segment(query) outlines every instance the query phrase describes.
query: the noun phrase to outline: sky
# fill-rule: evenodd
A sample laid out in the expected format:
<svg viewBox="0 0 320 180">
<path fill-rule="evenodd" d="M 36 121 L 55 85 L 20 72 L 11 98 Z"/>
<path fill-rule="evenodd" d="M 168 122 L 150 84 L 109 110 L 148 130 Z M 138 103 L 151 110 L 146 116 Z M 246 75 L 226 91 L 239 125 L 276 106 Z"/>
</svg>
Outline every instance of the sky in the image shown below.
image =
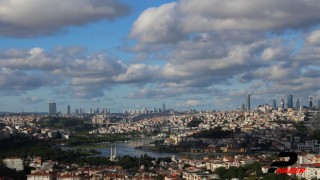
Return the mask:
<svg viewBox="0 0 320 180">
<path fill-rule="evenodd" d="M 294 101 L 299 98 L 301 103 L 307 105 L 309 96 L 314 96 L 317 105 L 320 94 L 320 6 L 319 0 L 224 0 L 141 0 L 137 1 L 127 0 L 32 0 L 25 1 L 17 0 L 0 0 L 0 111 L 13 112 L 48 112 L 48 102 L 56 102 L 58 111 L 65 112 L 70 104 L 72 112 L 76 108 L 84 108 L 86 112 L 91 108 L 111 108 L 111 112 L 121 112 L 126 109 L 147 108 L 161 108 L 164 102 L 167 108 L 181 110 L 225 110 L 234 109 L 244 103 L 247 94 L 251 94 L 251 106 L 270 103 L 276 98 L 278 105 L 281 99 L 292 93 Z"/>
</svg>

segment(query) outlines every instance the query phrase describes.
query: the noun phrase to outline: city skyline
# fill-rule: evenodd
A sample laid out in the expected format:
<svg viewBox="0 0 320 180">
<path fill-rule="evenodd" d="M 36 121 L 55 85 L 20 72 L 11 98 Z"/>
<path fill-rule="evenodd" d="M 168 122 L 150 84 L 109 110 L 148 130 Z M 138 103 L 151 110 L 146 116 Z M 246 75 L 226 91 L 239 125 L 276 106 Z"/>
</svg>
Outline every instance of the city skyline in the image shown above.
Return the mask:
<svg viewBox="0 0 320 180">
<path fill-rule="evenodd" d="M 72 111 L 70 105 L 65 106 L 67 107 L 66 111 L 64 111 L 62 107 L 61 111 L 56 111 L 57 107 L 56 103 L 52 102 L 49 102 L 49 110 L 48 114 L 51 115 L 55 114 L 60 113 L 68 115 L 75 114 L 81 114 L 85 113 L 96 114 L 102 113 L 100 114 L 119 113 L 128 113 L 136 111 L 140 111 L 145 110 L 143 111 L 157 112 L 161 112 L 167 110 L 165 107 L 166 107 L 165 103 L 163 103 L 161 109 L 160 106 L 146 107 L 145 106 L 139 107 L 132 107 L 128 109 L 123 109 L 119 111 L 116 111 L 112 112 L 110 107 L 102 107 L 102 111 L 99 110 L 100 106 L 99 108 L 98 106 L 96 110 L 94 107 L 88 107 L 88 109 L 87 109 L 80 107 L 75 107 Z M 274 109 L 274 110 L 278 110 L 278 108 L 285 109 L 293 108 L 296 109 L 300 109 L 301 107 L 308 108 L 320 108 L 320 98 L 317 102 L 312 96 L 309 96 L 309 97 L 306 104 L 300 104 L 300 98 L 298 98 L 294 99 L 293 95 L 289 95 L 288 94 L 287 99 L 281 98 L 280 100 L 279 98 L 280 104 L 279 108 L 277 105 L 277 99 L 273 99 L 269 102 L 273 102 L 271 103 L 264 103 L 260 104 L 257 106 L 252 108 L 251 105 L 251 96 L 252 95 L 248 94 L 245 99 L 245 103 L 240 104 L 240 107 L 231 110 L 238 110 L 247 111 L 254 110 L 260 106 L 263 105 L 268 105 Z M 293 100 L 295 99 L 295 105 L 293 105 Z M 209 111 L 214 109 L 204 109 Z M 52 106 L 54 103 L 54 110 L 53 110 Z M 187 109 L 190 110 L 197 110 L 195 109 Z M 171 108 L 172 111 L 175 108 Z M 285 106 L 285 102 L 287 102 L 286 104 Z M 54 111 L 55 113 L 51 113 Z M 79 111 L 80 108 L 80 113 Z"/>
<path fill-rule="evenodd" d="M 141 107 L 154 107 L 161 108 L 165 101 L 167 109 L 173 108 L 179 110 L 195 109 L 200 110 L 228 110 L 237 108 L 246 102 L 246 97 L 249 93 L 251 109 L 260 104 L 268 103 L 272 105 L 275 98 L 278 107 L 283 99 L 285 107 L 297 104 L 310 106 L 309 96 L 312 96 L 314 107 L 319 103 L 320 93 L 320 55 L 319 4 L 317 0 L 269 1 L 260 0 L 252 2 L 247 0 L 231 1 L 205 0 L 201 1 L 189 0 L 140 1 L 116 0 L 94 1 L 33 0 L 27 1 L 12 0 L 0 2 L 0 15 L 0 42 L 0 112 L 48 112 L 48 102 L 56 102 L 58 111 L 66 112 L 67 106 L 89 109 L 93 107 L 109 107 L 115 112 Z"/>
</svg>

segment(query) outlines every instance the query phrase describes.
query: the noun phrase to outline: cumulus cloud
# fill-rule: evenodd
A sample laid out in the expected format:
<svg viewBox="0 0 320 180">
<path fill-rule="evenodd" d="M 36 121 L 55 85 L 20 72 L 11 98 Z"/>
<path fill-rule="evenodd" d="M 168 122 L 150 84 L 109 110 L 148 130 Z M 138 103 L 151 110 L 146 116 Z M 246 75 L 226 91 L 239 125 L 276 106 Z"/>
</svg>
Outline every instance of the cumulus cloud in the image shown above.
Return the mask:
<svg viewBox="0 0 320 180">
<path fill-rule="evenodd" d="M 152 81 L 152 79 L 159 79 L 161 75 L 159 72 L 160 72 L 160 67 L 155 65 L 135 64 L 133 64 L 128 66 L 125 73 L 119 75 L 114 77 L 114 79 L 116 82 L 123 83 L 131 83 L 145 81 Z"/>
<path fill-rule="evenodd" d="M 209 0 L 205 0 L 200 2 L 196 0 L 181 0 L 179 6 L 180 11 L 184 16 L 184 30 L 188 32 L 226 30 L 268 30 L 266 31 L 275 30 L 279 30 L 291 28 L 301 28 L 309 26 L 319 22 L 320 15 L 319 14 L 320 6 L 317 0 L 298 0 L 286 1 L 268 0 L 270 1 L 260 0 L 253 1 L 247 0 L 233 0 L 229 1 Z"/>
<path fill-rule="evenodd" d="M 59 68 L 62 68 L 64 65 L 63 59 L 57 57 L 53 57 L 49 55 L 41 48 L 33 48 L 27 52 L 21 53 L 20 51 L 19 57 L 9 56 L 8 58 L 4 58 L 0 59 L 0 65 L 3 67 L 14 69 L 34 69 L 51 70 Z M 19 52 L 19 50 L 8 50 L 12 52 Z"/>
<path fill-rule="evenodd" d="M 290 92 L 299 93 L 298 91 L 303 89 L 307 92 L 317 92 L 317 85 L 311 85 L 310 81 L 318 82 L 317 71 L 319 66 L 320 50 L 318 45 L 319 39 L 319 30 L 315 29 L 320 22 L 320 4 L 315 0 L 270 1 L 258 0 L 253 2 L 249 0 L 233 0 L 229 1 L 209 0 L 198 1 L 194 0 L 180 0 L 180 1 L 145 10 L 135 22 L 130 34 L 137 42 L 132 48 L 134 52 L 145 53 L 152 53 L 165 52 L 164 60 L 165 62 L 161 69 L 164 83 L 160 80 L 162 91 L 148 88 L 132 93 L 131 97 L 147 98 L 164 96 L 169 98 L 176 89 L 179 93 L 181 88 L 186 88 L 185 94 L 192 94 L 196 88 L 199 94 L 209 94 L 208 89 L 218 89 L 217 93 L 210 93 L 214 96 L 224 96 L 228 94 L 238 100 L 240 96 L 244 96 L 249 93 L 262 95 L 279 93 L 284 94 Z M 165 29 L 175 29 L 167 35 Z M 170 36 L 175 34 L 176 40 Z"/>
<path fill-rule="evenodd" d="M 285 49 L 282 47 L 269 47 L 263 50 L 265 51 L 262 52 L 261 59 L 264 61 L 269 61 L 282 59 L 286 58 L 291 54 L 286 53 Z"/>
<path fill-rule="evenodd" d="M 0 58 L 0 66 L 2 67 L 0 71 L 0 87 L 4 90 L 14 91 L 19 90 L 31 90 L 43 87 L 55 87 L 56 91 L 63 89 L 68 89 L 67 91 L 72 91 L 73 96 L 83 98 L 100 97 L 104 95 L 104 91 L 110 89 L 119 84 L 134 84 L 141 85 L 153 82 L 156 82 L 161 79 L 161 70 L 160 66 L 154 65 L 123 63 L 118 59 L 103 53 L 94 53 L 85 57 L 76 55 L 84 49 L 63 48 L 59 47 L 59 50 L 55 49 L 51 53 L 41 48 L 33 48 L 28 51 L 23 51 L 19 53 L 19 57 L 14 56 L 8 56 Z M 17 50 L 10 49 L 1 53 L 5 54 L 9 54 L 12 52 L 20 52 L 17 48 Z"/>
<path fill-rule="evenodd" d="M 53 49 L 53 53 L 60 54 L 60 55 L 69 56 L 74 58 L 75 57 L 80 56 L 84 53 L 86 49 L 83 47 L 76 46 L 70 47 L 59 46 L 54 48 Z"/>
<path fill-rule="evenodd" d="M 270 1 L 260 0 L 253 1 L 247 0 L 233 0 L 229 1 L 211 0 L 205 0 L 201 1 L 195 0 L 182 0 L 175 3 L 165 4 L 156 8 L 151 8 L 144 11 L 137 20 L 134 25 L 131 33 L 132 37 L 136 38 L 141 42 L 163 43 L 172 42 L 176 42 L 190 33 L 221 31 L 252 31 L 256 32 L 277 31 L 281 30 L 305 28 L 316 24 L 320 22 L 320 16 L 318 12 L 320 11 L 320 6 L 317 0 L 298 0 L 286 1 L 268 0 Z"/>
<path fill-rule="evenodd" d="M 135 21 L 133 27 L 130 37 L 134 38 L 138 38 L 141 42 L 148 43 L 154 43 L 161 42 L 165 43 L 179 41 L 177 40 L 183 39 L 184 35 L 180 30 L 177 24 L 176 3 L 169 3 L 171 4 L 166 4 L 158 8 L 152 8 L 148 9 L 141 14 L 139 18 Z"/>
<path fill-rule="evenodd" d="M 62 30 L 66 27 L 73 26 L 81 26 L 91 22 L 106 19 L 112 20 L 118 17 L 127 15 L 130 11 L 128 7 L 116 0 L 106 0 L 102 1 L 98 0 L 70 0 L 66 1 L 62 0 L 31 0 L 27 1 L 13 0 L 0 0 L 0 35 L 5 36 L 22 37 L 26 37 L 44 35 L 55 33 Z"/>
<path fill-rule="evenodd" d="M 187 100 L 185 103 L 186 106 L 192 106 L 190 107 L 195 106 L 199 106 L 207 104 L 199 100 L 195 100 L 191 99 L 193 100 Z"/>
<path fill-rule="evenodd" d="M 183 98 L 184 105 L 201 106 L 204 99 L 208 101 L 215 98 L 214 105 L 219 107 L 235 101 L 239 103 L 247 93 L 254 94 L 261 99 L 265 95 L 272 97 L 276 94 L 286 94 L 319 93 L 319 69 L 320 61 L 319 30 L 315 29 L 319 23 L 319 3 L 315 0 L 267 1 L 233 0 L 229 1 L 211 0 L 198 1 L 194 0 L 182 0 L 145 10 L 136 20 L 129 35 L 132 39 L 136 40 L 133 47 L 129 47 L 130 52 L 137 56 L 131 61 L 123 61 L 117 57 L 113 57 L 104 53 L 85 53 L 85 49 L 78 47 L 57 47 L 50 52 L 41 48 L 0 50 L 0 88 L 10 91 L 35 89 L 54 86 L 54 92 L 64 93 L 78 97 L 88 99 L 104 96 L 107 91 L 122 85 L 136 90 L 128 94 L 124 94 L 123 98 L 143 99 Z M 72 25 L 82 25 L 90 20 L 77 23 L 60 23 L 59 27 L 49 28 L 55 29 Z M 81 0 L 82 4 L 96 3 L 105 8 L 103 2 Z M 94 20 L 111 17 L 103 15 Z M 9 76 L 16 82 L 8 81 Z M 149 57 L 156 57 L 158 62 Z M 296 33 L 300 36 L 291 36 Z"/>
<path fill-rule="evenodd" d="M 34 97 L 23 97 L 19 100 L 23 103 L 26 104 L 37 104 L 45 101 L 45 100 L 40 98 Z"/>
<path fill-rule="evenodd" d="M 169 88 L 169 89 L 164 88 L 160 89 L 156 88 L 142 88 L 135 92 L 131 93 L 127 96 L 126 96 L 127 98 L 136 99 L 153 98 L 163 98 L 174 97 L 178 96 L 178 95 L 186 92 L 187 91 L 186 89 L 178 88 L 173 89 Z"/>
<path fill-rule="evenodd" d="M 320 30 L 316 30 L 312 32 L 308 35 L 307 39 L 307 43 L 311 44 L 312 45 L 320 45 Z"/>
<path fill-rule="evenodd" d="M 26 72 L 17 70 L 13 70 L 9 68 L 1 68 L 0 71 L 0 86 L 2 91 L 17 91 L 21 92 L 29 90 L 34 90 L 44 86 L 50 86 L 57 85 L 59 80 L 60 79 L 51 79 L 49 74 L 44 74 L 28 73 Z"/>
</svg>

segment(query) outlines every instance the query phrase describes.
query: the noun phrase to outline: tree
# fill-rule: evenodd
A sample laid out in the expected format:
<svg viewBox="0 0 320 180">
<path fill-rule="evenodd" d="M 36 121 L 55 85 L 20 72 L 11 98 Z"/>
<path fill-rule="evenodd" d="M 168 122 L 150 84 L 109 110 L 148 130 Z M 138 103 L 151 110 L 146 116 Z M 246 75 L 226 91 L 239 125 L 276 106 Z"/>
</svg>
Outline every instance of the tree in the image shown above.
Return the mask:
<svg viewBox="0 0 320 180">
<path fill-rule="evenodd" d="M 263 178 L 263 180 L 290 180 L 290 176 L 289 176 L 285 174 L 279 174 L 271 173 L 267 173 Z"/>
<path fill-rule="evenodd" d="M 254 175 L 259 176 L 261 176 L 263 173 L 261 169 L 261 163 L 259 162 L 254 162 L 254 163 L 246 165 L 245 166 L 246 176 Z"/>
<path fill-rule="evenodd" d="M 228 177 L 228 170 L 224 167 L 219 167 L 215 169 L 214 172 L 215 174 L 219 175 L 219 177 L 223 179 L 227 179 Z"/>
<path fill-rule="evenodd" d="M 201 124 L 203 121 L 196 118 L 194 118 L 194 119 L 190 121 L 187 125 L 187 127 L 198 127 L 200 123 Z"/>
</svg>

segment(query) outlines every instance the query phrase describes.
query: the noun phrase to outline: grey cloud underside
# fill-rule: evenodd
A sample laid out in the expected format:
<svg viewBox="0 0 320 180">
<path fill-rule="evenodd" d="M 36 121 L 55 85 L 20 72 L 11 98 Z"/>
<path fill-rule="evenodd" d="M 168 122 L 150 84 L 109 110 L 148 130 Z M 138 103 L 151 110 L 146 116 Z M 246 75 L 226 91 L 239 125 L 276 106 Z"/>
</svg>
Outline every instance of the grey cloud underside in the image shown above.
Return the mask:
<svg viewBox="0 0 320 180">
<path fill-rule="evenodd" d="M 62 0 L 31 0 L 27 1 L 13 0 L 2 0 L 0 3 L 0 35 L 4 36 L 21 37 L 28 37 L 46 35 L 64 31 L 66 27 L 73 26 L 81 26 L 96 21 L 105 19 L 112 20 L 119 17 L 129 15 L 130 9 L 127 5 L 123 4 L 116 0 L 105 0 L 101 1 L 97 0 L 70 0 L 66 1 Z"/>
<path fill-rule="evenodd" d="M 133 97 L 158 97 L 160 93 L 172 96 L 171 90 L 182 88 L 196 87 L 200 89 L 210 87 L 228 87 L 239 86 L 243 84 L 247 87 L 242 95 L 249 93 L 256 94 L 283 94 L 292 93 L 301 94 L 301 91 L 312 94 L 319 94 L 320 49 L 319 51 L 320 32 L 317 28 L 320 22 L 320 3 L 316 0 L 267 1 L 263 0 L 252 1 L 248 0 L 231 0 L 227 1 L 213 0 L 181 0 L 174 3 L 167 4 L 144 11 L 134 23 L 130 36 L 139 42 L 131 48 L 135 52 L 156 53 L 160 51 L 169 51 L 167 58 L 168 63 L 164 65 L 162 74 L 168 82 L 160 87 L 166 89 L 165 92 L 153 91 L 152 88 L 144 89 L 130 96 Z M 288 30 L 301 35 L 295 39 L 286 39 L 282 37 Z M 243 90 L 238 89 L 224 93 L 225 95 L 240 94 L 234 92 Z M 306 42 L 301 47 L 297 49 L 296 43 Z M 176 39 L 171 36 L 177 34 Z M 171 34 L 169 29 L 174 29 Z"/>
<path fill-rule="evenodd" d="M 149 9 L 143 12 L 134 23 L 129 37 L 138 41 L 129 51 L 137 54 L 139 61 L 123 62 L 119 59 L 100 53 L 91 54 L 85 57 L 83 48 L 71 47 L 57 47 L 51 53 L 38 48 L 29 50 L 11 49 L 0 52 L 0 65 L 1 69 L 0 88 L 12 91 L 36 89 L 42 87 L 54 87 L 54 91 L 58 93 L 65 92 L 76 97 L 87 98 L 104 96 L 104 92 L 123 84 L 131 87 L 140 88 L 136 91 L 122 96 L 126 98 L 175 98 L 185 96 L 219 96 L 217 103 L 229 102 L 233 98 L 241 98 L 249 93 L 259 95 L 286 94 L 290 93 L 297 94 L 307 93 L 314 94 L 319 94 L 320 82 L 320 48 L 319 44 L 320 36 L 317 26 L 320 21 L 320 8 L 317 0 L 266 1 L 236 0 L 225 1 L 215 0 L 180 0 L 180 1 Z M 283 38 L 284 32 L 288 29 L 302 34 L 299 40 Z M 159 56 L 162 63 L 144 62 L 144 58 L 148 59 L 155 55 Z M 193 98 L 183 102 L 190 105 L 203 105 L 203 102 Z M 9 77 L 5 73 L 17 78 L 15 84 L 3 77 Z M 302 47 L 297 50 L 295 43 L 303 42 Z M 19 77 L 26 79 L 20 85 Z M 33 84 L 24 82 L 38 81 Z M 222 96 L 231 95 L 227 99 Z M 89 1 L 80 1 L 87 4 Z M 97 3 L 101 1 L 91 1 Z"/>
<path fill-rule="evenodd" d="M 305 51 L 319 47 L 312 44 L 305 44 L 300 51 L 293 54 L 294 48 L 287 48 L 285 43 L 278 37 L 266 40 L 259 39 L 250 43 L 239 43 L 228 45 L 223 45 L 223 53 L 210 53 L 217 48 L 209 48 L 211 51 L 206 51 L 208 45 L 215 47 L 221 45 L 207 34 L 205 42 L 200 38 L 185 40 L 174 46 L 167 62 L 163 65 L 149 65 L 141 63 L 126 63 L 102 53 L 95 53 L 86 57 L 78 56 L 81 50 L 76 50 L 74 57 L 67 51 L 74 48 L 59 49 L 59 51 L 47 52 L 39 48 L 34 48 L 28 51 L 11 49 L 0 52 L 3 56 L 0 60 L 1 71 L 0 88 L 12 91 L 37 89 L 41 87 L 54 87 L 57 93 L 60 89 L 67 89 L 68 95 L 83 98 L 101 97 L 105 95 L 105 91 L 111 90 L 119 85 L 133 85 L 142 89 L 123 96 L 129 98 L 163 98 L 197 94 L 211 96 L 236 95 L 236 92 L 222 89 L 233 88 L 234 85 L 245 84 L 249 87 L 254 83 L 246 93 L 269 94 L 276 92 L 281 93 L 317 92 L 319 88 L 320 77 L 318 64 L 320 60 L 309 58 L 307 62 L 300 58 Z M 309 56 L 318 57 L 320 51 L 311 50 Z M 305 36 L 306 40 L 313 32 L 307 32 Z M 282 49 L 283 53 L 277 53 L 276 49 Z M 207 52 L 206 57 L 198 52 Z"/>
<path fill-rule="evenodd" d="M 69 53 L 64 53 L 71 48 L 66 48 L 66 50 L 56 51 L 54 54 L 47 52 L 40 48 L 34 48 L 28 51 L 21 51 L 12 49 L 0 52 L 4 57 L 0 58 L 1 75 L 0 80 L 0 86 L 1 90 L 23 92 L 20 90 L 34 90 L 43 87 L 66 88 L 72 91 L 72 95 L 76 97 L 86 98 L 91 97 L 99 97 L 104 95 L 104 90 L 110 89 L 119 84 L 141 84 L 148 83 L 159 80 L 160 67 L 155 65 L 135 64 L 124 64 L 119 60 L 102 53 L 98 54 L 93 54 L 87 57 L 76 56 L 72 59 Z M 19 52 L 19 56 L 17 57 L 15 52 Z M 54 91 L 59 92 L 59 90 Z"/>
<path fill-rule="evenodd" d="M 23 97 L 20 99 L 20 103 L 21 102 L 24 104 L 37 104 L 42 102 L 46 102 L 45 101 L 44 99 L 40 99 L 35 97 Z"/>
<path fill-rule="evenodd" d="M 166 4 L 156 8 L 152 8 L 145 10 L 134 23 L 130 36 L 137 39 L 143 43 L 169 43 L 178 42 L 189 37 L 189 33 L 235 31 L 249 31 L 256 32 L 267 31 L 280 32 L 287 29 L 301 29 L 308 28 L 317 24 L 320 22 L 320 3 L 316 0 L 298 0 L 284 1 L 272 0 L 268 1 L 264 0 L 258 0 L 254 1 L 248 0 L 230 0 L 226 1 L 214 0 L 202 0 L 201 2 L 197 0 L 181 0 L 175 3 Z"/>
</svg>

